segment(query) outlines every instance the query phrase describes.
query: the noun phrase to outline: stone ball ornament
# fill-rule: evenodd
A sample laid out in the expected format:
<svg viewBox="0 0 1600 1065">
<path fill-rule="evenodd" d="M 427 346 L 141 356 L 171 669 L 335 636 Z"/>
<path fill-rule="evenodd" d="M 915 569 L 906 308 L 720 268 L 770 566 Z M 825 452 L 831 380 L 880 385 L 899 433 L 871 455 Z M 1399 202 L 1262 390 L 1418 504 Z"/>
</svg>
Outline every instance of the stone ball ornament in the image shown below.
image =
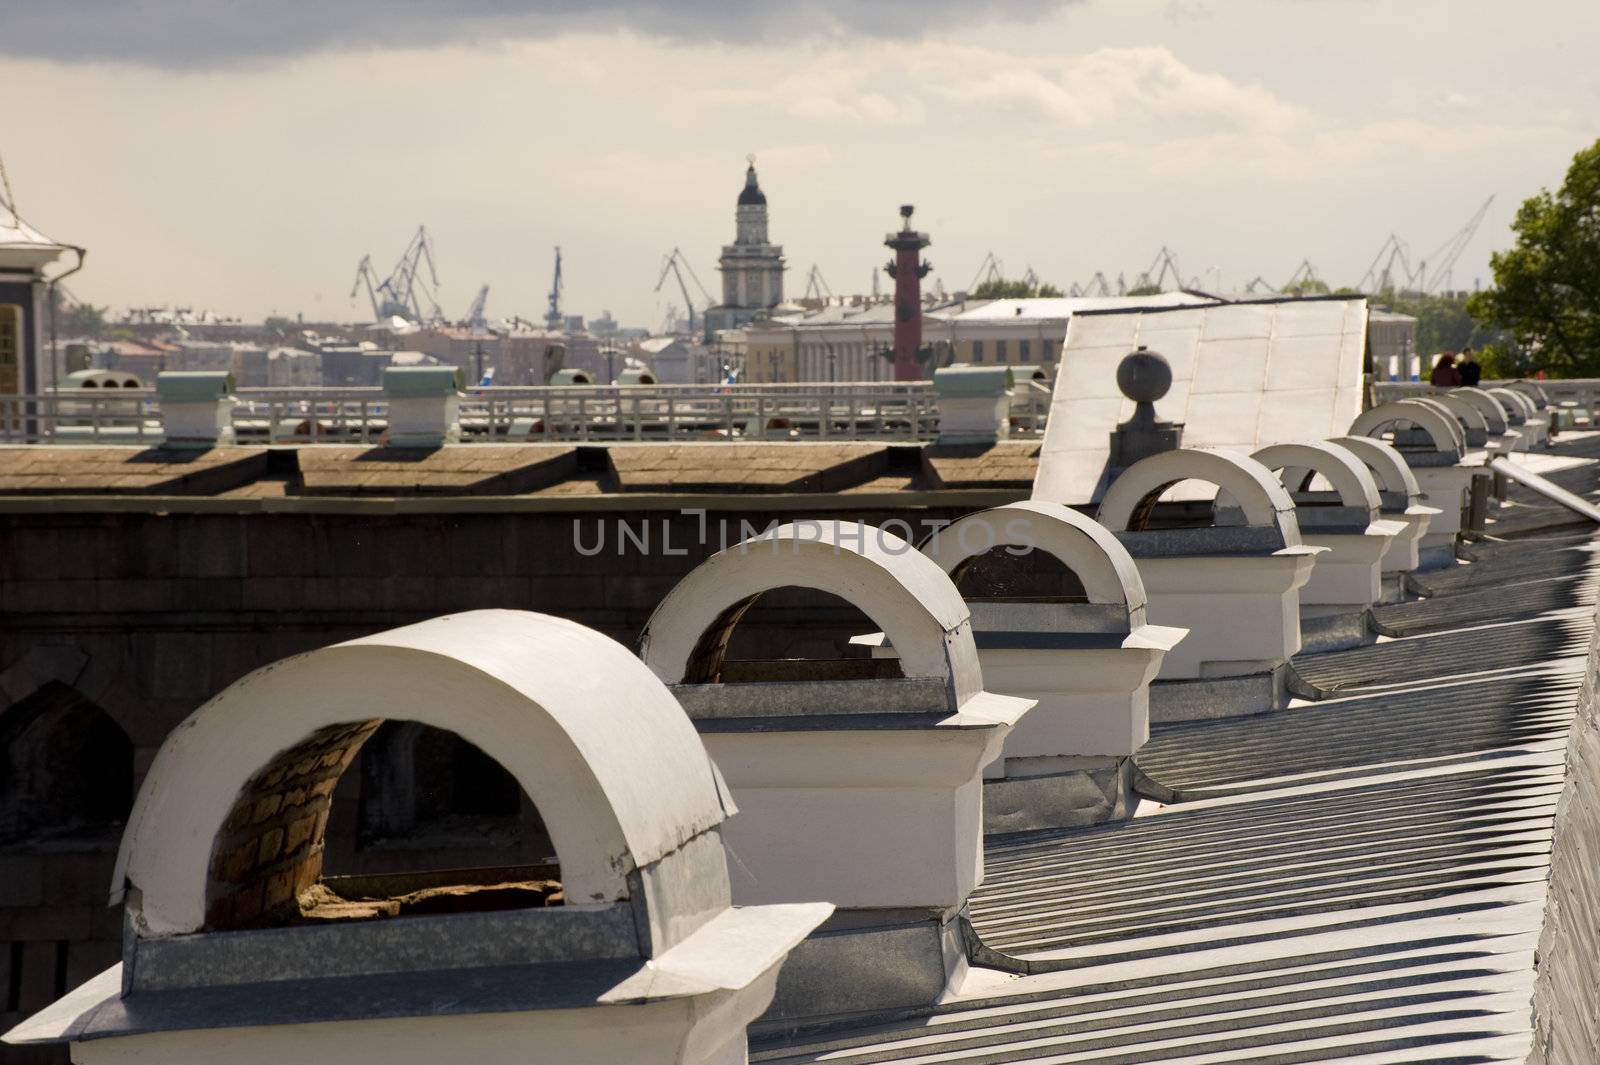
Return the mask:
<svg viewBox="0 0 1600 1065">
<path fill-rule="evenodd" d="M 1116 376 L 1118 387 L 1126 397 L 1137 403 L 1153 403 L 1165 396 L 1172 386 L 1172 372 L 1170 364 L 1164 356 L 1142 345 L 1124 358 L 1118 366 Z"/>
</svg>

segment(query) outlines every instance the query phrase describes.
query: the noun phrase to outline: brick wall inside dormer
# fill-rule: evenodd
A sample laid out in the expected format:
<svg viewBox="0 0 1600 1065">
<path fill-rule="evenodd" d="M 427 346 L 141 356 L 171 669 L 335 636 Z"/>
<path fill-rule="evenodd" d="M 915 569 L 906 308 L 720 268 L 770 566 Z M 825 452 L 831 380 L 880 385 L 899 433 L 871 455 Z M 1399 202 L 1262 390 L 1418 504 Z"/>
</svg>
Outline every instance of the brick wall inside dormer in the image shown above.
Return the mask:
<svg viewBox="0 0 1600 1065">
<path fill-rule="evenodd" d="M 284 922 L 298 915 L 297 896 L 321 877 L 325 832 L 332 795 L 340 776 L 382 721 L 371 720 L 325 727 L 298 744 L 283 751 L 246 784 L 235 801 L 214 846 L 208 887 L 206 925 L 209 930 L 232 929 Z"/>
</svg>

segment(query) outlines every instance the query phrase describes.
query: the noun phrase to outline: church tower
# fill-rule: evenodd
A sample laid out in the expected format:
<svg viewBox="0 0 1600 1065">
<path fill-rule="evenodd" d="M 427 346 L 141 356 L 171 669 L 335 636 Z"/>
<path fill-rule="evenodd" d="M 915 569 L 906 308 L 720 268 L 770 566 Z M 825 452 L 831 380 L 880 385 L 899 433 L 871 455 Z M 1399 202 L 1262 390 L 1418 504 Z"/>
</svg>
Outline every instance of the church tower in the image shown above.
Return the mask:
<svg viewBox="0 0 1600 1065">
<path fill-rule="evenodd" d="M 723 284 L 722 303 L 706 312 L 706 341 L 714 340 L 716 330 L 735 328 L 748 322 L 783 301 L 783 247 L 769 243 L 767 199 L 760 187 L 752 156 L 747 167 L 745 184 L 738 196 L 735 215 L 735 241 L 723 247 L 719 263 Z"/>
</svg>

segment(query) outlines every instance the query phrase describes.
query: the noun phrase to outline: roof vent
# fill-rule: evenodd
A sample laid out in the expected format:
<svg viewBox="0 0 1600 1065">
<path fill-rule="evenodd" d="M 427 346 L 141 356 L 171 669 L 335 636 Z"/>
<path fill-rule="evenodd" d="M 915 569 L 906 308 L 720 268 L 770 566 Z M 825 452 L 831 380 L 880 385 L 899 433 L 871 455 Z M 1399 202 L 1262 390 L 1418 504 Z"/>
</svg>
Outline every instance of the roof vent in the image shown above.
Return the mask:
<svg viewBox="0 0 1600 1065">
<path fill-rule="evenodd" d="M 767 1006 L 776 972 L 791 948 L 832 912 L 826 903 L 732 908 L 720 827 L 732 808 L 699 739 L 666 688 L 621 645 L 581 625 L 544 615 L 496 610 L 448 616 L 303 654 L 249 674 L 199 709 L 168 736 L 141 790 L 119 852 L 113 892 L 128 895 L 124 960 L 9 1036 L 15 1042 L 96 1041 L 96 1060 L 210 1063 L 237 1057 L 238 1028 L 248 1028 L 253 1060 L 393 1061 L 394 1046 L 405 1046 L 408 1061 L 453 1060 L 467 1047 L 478 1061 L 525 1060 L 532 1046 L 551 1059 L 660 1062 L 743 1060 L 745 1025 Z M 500 905 L 413 917 L 312 920 L 333 785 L 380 722 L 377 713 L 453 731 L 503 765 L 540 809 L 558 853 L 565 905 L 510 908 Z"/>
<path fill-rule="evenodd" d="M 1437 397 L 1417 397 L 1384 404 L 1361 413 L 1352 424 L 1348 435 L 1388 441 L 1409 466 L 1427 504 L 1439 511 L 1430 521 L 1418 545 L 1418 570 L 1430 570 L 1456 565 L 1456 542 L 1466 526 L 1464 514 L 1474 478 L 1492 476 L 1484 465 L 1468 462 L 1468 435 L 1453 409 L 1437 401 Z M 1458 398 L 1454 401 L 1465 408 L 1466 402 Z"/>
<path fill-rule="evenodd" d="M 1377 631 L 1368 611 L 1383 598 L 1382 561 L 1394 539 L 1407 530 L 1406 523 L 1381 519 L 1379 485 L 1364 462 L 1349 450 L 1335 443 L 1311 442 L 1273 444 L 1255 451 L 1251 457 L 1277 473 L 1294 502 L 1303 542 L 1326 549 L 1299 595 L 1303 650 L 1312 653 L 1350 648 L 1375 641 Z"/>
<path fill-rule="evenodd" d="M 1104 822 L 1132 815 L 1133 757 L 1149 737 L 1149 687 L 1166 654 L 1183 638 L 1185 630 L 1146 624 L 1146 592 L 1134 560 L 1113 534 L 1090 518 L 1064 505 L 1031 500 L 973 513 L 938 531 L 921 549 L 965 587 L 985 683 L 1000 693 L 1037 700 L 1037 704 L 1006 737 L 1002 757 L 989 765 L 984 779 L 984 826 L 987 833 L 1027 831 Z M 1006 580 L 974 580 L 989 563 L 1017 571 L 1035 551 L 1062 565 L 1082 588 L 1081 601 L 1018 596 L 1013 589 L 988 595 Z M 858 641 L 875 645 L 875 654 L 894 655 L 894 648 L 876 634 Z"/>
<path fill-rule="evenodd" d="M 1151 693 L 1151 719 L 1158 722 L 1259 712 L 1286 704 L 1287 661 L 1301 646 L 1298 593 L 1310 577 L 1314 559 L 1326 549 L 1302 545 L 1292 500 L 1270 471 L 1250 458 L 1230 452 L 1181 448 L 1146 458 L 1129 467 L 1107 490 L 1097 514 L 1135 558 L 1149 599 L 1148 613 L 1152 622 L 1189 629 L 1189 636 L 1166 657 Z M 1226 505 L 1213 508 L 1212 523 L 1202 527 L 1185 511 L 1165 528 L 1151 528 L 1158 501 L 1170 489 L 1187 481 L 1213 485 Z"/>
<path fill-rule="evenodd" d="M 983 873 L 981 775 L 1015 722 L 1034 703 L 985 692 L 967 606 L 941 568 L 894 534 L 861 523 L 805 521 L 782 526 L 720 552 L 689 573 L 655 610 L 640 641 L 643 660 L 673 688 L 724 775 L 742 812 L 726 827 L 735 901 L 740 904 L 825 899 L 841 908 L 829 925 L 796 951 L 779 984 L 770 1020 L 786 1024 L 834 1013 L 928 1005 L 964 974 L 966 961 L 957 918 Z M 736 682 L 725 654 L 740 619 L 764 592 L 786 587 L 817 590 L 842 598 L 881 626 L 897 649 L 900 675 L 829 680 L 818 663 L 774 662 L 769 678 L 745 663 Z"/>
</svg>

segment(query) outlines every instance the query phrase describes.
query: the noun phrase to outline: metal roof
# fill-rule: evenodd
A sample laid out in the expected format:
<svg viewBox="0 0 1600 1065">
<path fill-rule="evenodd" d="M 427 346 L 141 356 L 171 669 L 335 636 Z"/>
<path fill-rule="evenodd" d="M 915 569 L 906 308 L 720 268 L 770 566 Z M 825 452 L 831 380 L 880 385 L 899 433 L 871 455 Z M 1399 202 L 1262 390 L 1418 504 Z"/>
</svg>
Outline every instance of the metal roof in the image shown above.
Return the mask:
<svg viewBox="0 0 1600 1065">
<path fill-rule="evenodd" d="M 1430 598 L 1381 609 L 1381 622 L 1401 636 L 1375 646 L 1294 659 L 1303 685 L 1342 681 L 1318 700 L 1259 716 L 1158 726 L 1137 759 L 1153 790 L 1171 793 L 1169 802 L 1129 822 L 987 840 L 986 881 L 970 901 L 973 925 L 986 946 L 1027 961 L 1031 975 L 994 977 L 921 1015 L 752 1040 L 752 1063 L 1070 1062 L 1145 1063 L 1524 1061 L 1531 1046 L 1534 951 L 1543 917 L 1554 807 L 1562 786 L 1566 741 L 1594 632 L 1593 591 L 1600 578 L 1600 536 L 1591 524 L 1576 534 L 1570 512 L 1554 543 L 1547 527 L 1519 533 L 1517 523 L 1546 509 L 1536 495 L 1514 486 L 1486 540 L 1466 548 L 1470 564 L 1413 579 Z M 1600 462 L 1557 474 L 1580 494 L 1600 489 Z M 1599 438 L 1563 443 L 1561 448 L 1600 458 Z"/>
<path fill-rule="evenodd" d="M 1219 302 L 1215 297 L 1197 293 L 1177 291 L 1143 296 L 1005 298 L 992 300 L 956 316 L 957 322 L 1065 319 L 1081 313 L 1098 311 L 1131 310 L 1207 305 Z"/>
</svg>

